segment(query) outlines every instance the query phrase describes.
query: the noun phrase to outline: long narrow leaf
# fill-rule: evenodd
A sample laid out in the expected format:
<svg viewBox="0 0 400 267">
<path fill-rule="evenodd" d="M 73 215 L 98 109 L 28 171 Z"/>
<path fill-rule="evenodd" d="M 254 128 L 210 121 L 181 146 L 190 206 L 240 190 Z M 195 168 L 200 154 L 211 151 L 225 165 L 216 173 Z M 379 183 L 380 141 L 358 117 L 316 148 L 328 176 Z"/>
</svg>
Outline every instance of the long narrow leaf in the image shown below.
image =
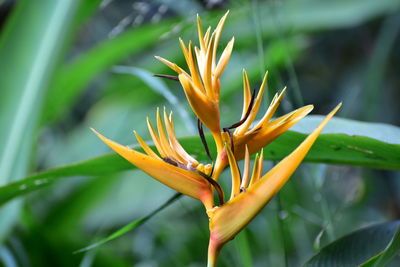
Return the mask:
<svg viewBox="0 0 400 267">
<path fill-rule="evenodd" d="M 135 29 L 130 30 L 113 39 L 107 40 L 71 62 L 67 64 L 57 73 L 56 77 L 52 83 L 52 89 L 47 97 L 46 106 L 47 113 L 46 114 L 48 120 L 53 120 L 57 118 L 67 110 L 76 98 L 92 79 L 97 75 L 108 68 L 126 58 L 153 45 L 158 42 L 160 36 L 171 29 L 171 26 L 174 21 L 170 21 L 159 25 L 148 25 Z"/>
<path fill-rule="evenodd" d="M 183 195 L 179 193 L 176 193 L 162 205 L 149 214 L 130 223 L 121 228 L 110 235 L 100 240 L 93 244 L 83 248 L 76 251 L 74 252 L 77 253 L 84 252 L 95 248 L 102 245 L 123 235 L 130 231 L 131 231 L 143 224 L 154 216 L 161 211 L 173 203 Z"/>
<path fill-rule="evenodd" d="M 353 165 L 381 169 L 400 169 L 400 144 L 389 143 L 368 137 L 351 135 L 350 130 L 347 134 L 321 134 L 305 159 L 305 161 L 312 162 Z M 101 176 L 135 168 L 135 167 L 117 155 L 112 153 L 73 164 L 49 170 L 27 177 L 25 179 L 0 187 L 0 206 L 15 198 L 37 190 L 52 183 L 67 177 L 78 176 Z M 272 160 L 280 160 L 290 153 L 304 140 L 307 135 L 302 133 L 291 131 L 287 131 L 264 149 L 265 159 Z M 196 155 L 199 160 L 207 160 L 207 155 L 204 150 L 199 137 L 191 137 L 181 138 L 180 141 L 190 154 Z M 380 126 L 372 123 L 372 127 L 376 130 L 370 132 L 378 132 L 386 127 L 378 127 Z M 392 125 L 391 129 L 395 132 L 400 130 Z M 211 153 L 215 154 L 215 149 L 211 146 Z M 212 142 L 211 137 L 207 136 L 209 144 Z M 335 118 L 330 122 L 336 125 Z M 340 130 L 333 127 L 336 132 Z M 344 119 L 339 119 L 342 124 Z M 386 137 L 391 136 L 387 132 Z"/>
<path fill-rule="evenodd" d="M 359 266 L 362 267 L 373 267 L 386 266 L 394 256 L 396 256 L 400 251 L 400 227 L 398 227 L 396 233 L 386 248 L 378 254 L 366 262 Z"/>
<path fill-rule="evenodd" d="M 18 2 L 15 9 L 2 34 L 0 44 L 0 77 L 2 89 L 0 93 L 0 126 L 1 130 L 0 137 L 0 185 L 26 176 L 32 148 L 35 143 L 35 133 L 43 101 L 53 71 L 57 61 L 62 53 L 61 47 L 72 24 L 72 19 L 77 11 L 78 0 L 62 1 L 43 0 L 39 5 L 36 1 L 23 0 Z M 0 242 L 4 237 L 18 214 L 19 204 L 15 202 L 0 210 Z"/>
<path fill-rule="evenodd" d="M 400 225 L 400 221 L 395 221 L 393 222 L 383 223 L 364 228 L 349 234 L 335 241 L 320 250 L 321 251 L 311 258 L 304 266 L 327 266 L 325 267 L 334 266 L 357 266 L 363 263 L 370 258 L 380 253 L 391 246 L 389 245 L 394 239 L 398 247 L 398 230 Z"/>
</svg>

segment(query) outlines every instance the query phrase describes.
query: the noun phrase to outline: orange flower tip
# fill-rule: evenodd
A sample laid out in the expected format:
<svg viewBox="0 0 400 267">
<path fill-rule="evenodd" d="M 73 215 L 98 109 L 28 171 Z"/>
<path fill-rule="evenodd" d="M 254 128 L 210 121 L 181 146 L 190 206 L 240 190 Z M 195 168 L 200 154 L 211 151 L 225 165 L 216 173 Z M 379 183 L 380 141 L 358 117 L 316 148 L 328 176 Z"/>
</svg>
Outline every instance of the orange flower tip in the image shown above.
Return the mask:
<svg viewBox="0 0 400 267">
<path fill-rule="evenodd" d="M 101 139 L 103 139 L 104 135 L 103 137 L 99 132 L 94 129 L 95 128 L 90 127 L 90 131 L 91 130 Z"/>
<path fill-rule="evenodd" d="M 107 138 L 95 130 L 96 129 L 90 128 L 101 140 L 109 146 L 112 147 L 112 146 L 117 144 L 118 146 L 118 144 L 111 140 Z M 125 147 L 129 148 L 128 146 Z"/>
<path fill-rule="evenodd" d="M 342 105 L 342 102 L 340 102 L 330 113 L 329 115 L 333 114 L 332 115 L 332 116 L 339 110 Z"/>
<path fill-rule="evenodd" d="M 134 130 L 133 129 L 133 133 L 137 139 L 139 137 L 140 139 L 140 135 Z"/>
<path fill-rule="evenodd" d="M 230 12 L 230 10 L 227 10 L 227 11 L 221 19 L 221 20 L 228 16 L 228 15 Z"/>
<path fill-rule="evenodd" d="M 302 109 L 303 109 L 307 112 L 311 112 L 313 110 L 314 106 L 313 104 L 308 104 L 310 105 L 307 105 L 301 108 Z"/>
</svg>

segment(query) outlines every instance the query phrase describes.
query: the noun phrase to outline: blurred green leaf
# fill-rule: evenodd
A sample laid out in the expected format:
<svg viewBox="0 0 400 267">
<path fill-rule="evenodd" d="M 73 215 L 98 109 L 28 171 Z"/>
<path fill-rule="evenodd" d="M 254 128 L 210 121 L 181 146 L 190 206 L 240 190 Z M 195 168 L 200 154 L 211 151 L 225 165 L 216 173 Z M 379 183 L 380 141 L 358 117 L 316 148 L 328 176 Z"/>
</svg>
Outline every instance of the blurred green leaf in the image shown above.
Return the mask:
<svg viewBox="0 0 400 267">
<path fill-rule="evenodd" d="M 166 21 L 161 25 L 148 25 L 127 31 L 120 35 L 112 39 L 105 41 L 87 52 L 71 62 L 62 67 L 57 74 L 52 84 L 52 89 L 47 97 L 45 108 L 46 112 L 44 115 L 46 120 L 53 120 L 57 118 L 67 110 L 76 98 L 92 79 L 101 72 L 113 65 L 120 62 L 127 57 L 144 50 L 158 42 L 161 35 L 171 29 L 173 21 Z"/>
<path fill-rule="evenodd" d="M 355 165 L 383 169 L 400 169 L 400 144 L 392 144 L 368 137 L 334 133 L 321 134 L 304 160 L 306 162 L 313 162 Z M 76 176 L 80 175 L 85 176 L 100 176 L 135 168 L 133 165 L 114 153 L 110 153 L 105 155 L 62 167 L 48 170 L 28 177 L 22 180 L 0 187 L 0 205 L 14 198 L 36 190 L 66 177 Z M 291 131 L 287 131 L 264 149 L 265 158 L 269 160 L 280 160 L 289 154 L 306 138 L 307 134 Z M 199 160 L 208 160 L 199 137 L 191 137 L 181 138 L 180 141 L 190 154 L 196 155 Z M 371 124 L 370 132 L 380 131 L 379 125 Z M 308 126 L 301 127 L 303 131 L 310 132 L 315 128 Z M 208 143 L 212 144 L 212 138 L 208 136 Z M 335 124 L 336 118 L 333 118 L 330 123 Z M 211 153 L 215 153 L 214 147 L 211 147 Z M 337 132 L 342 132 L 337 128 L 332 129 Z M 398 127 L 390 126 L 394 129 L 398 131 Z M 342 119 L 338 120 L 342 122 L 348 120 Z"/>
<path fill-rule="evenodd" d="M 386 248 L 378 254 L 366 262 L 361 265 L 360 267 L 374 267 L 385 266 L 389 263 L 391 259 L 399 253 L 400 249 L 400 227 L 398 227 L 396 233 Z"/>
<path fill-rule="evenodd" d="M 180 193 L 176 193 L 169 199 L 163 204 L 155 210 L 147 215 L 132 222 L 126 225 L 120 229 L 114 232 L 110 235 L 106 237 L 91 245 L 81 249 L 80 249 L 74 253 L 77 253 L 84 252 L 95 248 L 104 244 L 125 234 L 126 233 L 135 229 L 150 219 L 158 213 L 173 203 L 183 195 Z"/>
<path fill-rule="evenodd" d="M 249 230 L 245 229 L 239 233 L 235 238 L 235 243 L 237 247 L 237 251 L 243 267 L 249 267 L 253 266 L 251 247 L 248 236 L 248 231 Z"/>
<path fill-rule="evenodd" d="M 330 133 L 345 134 L 351 136 L 362 136 L 371 138 L 388 143 L 393 144 L 400 144 L 400 127 L 388 124 L 382 123 L 367 122 L 335 117 L 330 121 L 324 129 L 322 133 Z M 323 119 L 325 117 L 321 115 L 309 115 L 293 126 L 290 130 L 305 133 L 310 133 L 312 129 L 316 128 Z"/>
<path fill-rule="evenodd" d="M 144 69 L 128 66 L 116 66 L 112 69 L 117 73 L 135 75 L 148 85 L 151 89 L 161 95 L 173 106 L 174 106 L 178 113 L 182 118 L 184 122 L 186 127 L 192 134 L 195 133 L 195 126 L 191 122 L 191 118 L 188 112 L 185 107 L 182 103 L 171 91 L 163 80 L 158 77 L 155 77 L 154 74 Z"/>
<path fill-rule="evenodd" d="M 107 40 L 93 48 L 70 63 L 66 64 L 58 73 L 52 84 L 52 88 L 46 102 L 45 119 L 54 120 L 64 113 L 74 102 L 81 92 L 95 76 L 109 67 L 120 62 L 127 57 L 144 50 L 158 43 L 160 36 L 171 31 L 175 21 L 171 20 L 166 20 L 159 24 L 143 26 L 139 28 L 129 30 L 113 39 Z M 262 16 L 261 20 L 263 37 L 274 36 L 278 31 L 294 33 L 353 26 L 372 18 L 399 9 L 398 1 L 390 0 L 383 0 L 378 3 L 373 0 L 363 0 L 343 1 L 332 2 L 310 1 L 300 1 L 283 3 L 279 10 L 279 14 L 275 16 Z M 252 40 L 254 32 L 247 30 L 252 27 L 248 20 L 249 11 L 246 7 L 236 10 L 232 10 L 229 21 L 226 27 L 227 36 L 234 34 L 244 40 Z M 260 5 L 260 10 L 267 14 L 273 12 L 277 8 L 269 3 Z M 204 21 L 215 23 L 220 16 L 216 12 L 204 16 Z M 169 43 L 169 47 L 178 45 L 175 43 Z"/>
<path fill-rule="evenodd" d="M 393 222 L 383 223 L 372 226 L 356 231 L 336 240 L 325 247 L 321 249 L 321 251 L 310 259 L 304 266 L 323 266 L 327 267 L 332 266 L 358 266 L 370 258 L 382 252 L 387 248 L 390 248 L 389 244 L 394 240 L 398 247 L 398 230 L 400 225 L 400 221 L 395 221 Z"/>
<path fill-rule="evenodd" d="M 2 130 L 0 134 L 0 184 L 5 184 L 10 181 L 18 179 L 26 175 L 32 148 L 35 143 L 36 129 L 43 101 L 54 67 L 62 52 L 61 46 L 65 40 L 66 34 L 72 25 L 72 19 L 77 10 L 78 0 L 70 1 L 54 1 L 50 0 L 42 1 L 40 5 L 33 1 L 26 0 L 18 2 L 2 33 L 0 43 L 0 56 L 2 64 L 0 66 L 0 79 L 2 83 L 2 89 L 0 95 L 0 126 Z M 9 229 L 19 210 L 19 204 L 15 202 L 0 210 L 0 241 Z"/>
<path fill-rule="evenodd" d="M 379 1 L 371 0 L 354 0 L 350 1 L 346 0 L 327 1 L 311 0 L 302 0 L 300 1 L 287 1 L 276 3 L 270 2 L 260 5 L 260 9 L 264 15 L 260 17 L 263 30 L 263 34 L 274 34 L 280 30 L 284 32 L 307 32 L 342 28 L 347 27 L 353 27 L 364 22 L 381 15 L 393 13 L 400 8 L 400 2 L 396 0 L 383 0 Z M 251 30 L 246 34 L 254 34 Z"/>
</svg>

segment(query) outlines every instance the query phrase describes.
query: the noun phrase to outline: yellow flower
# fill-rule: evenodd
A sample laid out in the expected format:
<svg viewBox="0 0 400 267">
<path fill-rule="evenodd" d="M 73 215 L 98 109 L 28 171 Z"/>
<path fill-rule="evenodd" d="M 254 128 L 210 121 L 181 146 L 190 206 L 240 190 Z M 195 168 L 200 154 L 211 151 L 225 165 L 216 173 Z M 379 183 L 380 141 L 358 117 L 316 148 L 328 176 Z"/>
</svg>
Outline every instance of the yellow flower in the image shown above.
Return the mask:
<svg viewBox="0 0 400 267">
<path fill-rule="evenodd" d="M 153 141 L 159 153 L 159 156 L 150 148 L 136 132 L 134 132 L 137 140 L 146 154 L 141 153 L 126 146 L 121 145 L 103 136 L 93 129 L 92 129 L 102 141 L 112 148 L 116 152 L 137 167 L 160 182 L 179 192 L 197 199 L 201 200 L 207 209 L 212 208 L 214 204 L 213 195 L 213 188 L 218 192 L 220 199 L 224 198 L 221 194 L 222 191 L 217 183 L 209 177 L 212 170 L 212 164 L 202 165 L 185 151 L 176 138 L 172 118 L 172 113 L 168 116 L 164 108 L 164 119 L 165 129 L 163 124 L 159 110 L 157 108 L 157 126 L 158 134 L 147 117 L 147 125 Z"/>
<path fill-rule="evenodd" d="M 217 48 L 228 11 L 221 19 L 212 34 L 210 26 L 204 35 L 199 15 L 197 18 L 198 32 L 200 47 L 194 47 L 190 41 L 187 47 L 182 39 L 180 39 L 181 47 L 187 64 L 189 69 L 189 73 L 175 64 L 163 58 L 156 56 L 156 58 L 165 64 L 177 73 L 180 82 L 183 88 L 190 105 L 198 118 L 213 134 L 218 150 L 222 150 L 223 144 L 221 136 L 219 102 L 220 96 L 220 78 L 229 60 L 233 48 L 234 38 L 228 43 L 218 61 L 216 59 Z"/>
<path fill-rule="evenodd" d="M 340 103 L 297 148 L 262 177 L 263 148 L 313 110 L 313 105 L 308 105 L 276 119 L 272 119 L 284 95 L 286 87 L 280 93 L 275 95 L 265 114 L 258 122 L 254 123 L 261 104 L 267 81 L 266 73 L 257 95 L 251 92 L 247 73 L 243 70 L 243 82 L 244 96 L 243 109 L 240 121 L 228 127 L 221 128 L 219 104 L 220 98 L 220 78 L 231 55 L 234 39 L 229 42 L 217 62 L 216 53 L 220 36 L 228 11 L 221 19 L 214 31 L 209 27 L 204 35 L 199 16 L 197 20 L 200 47 L 194 47 L 190 41 L 187 47 L 181 39 L 180 41 L 183 53 L 190 72 L 165 59 L 156 57 L 161 61 L 175 71 L 187 97 L 188 101 L 199 120 L 211 130 L 217 149 L 217 157 L 214 167 L 210 164 L 203 165 L 185 151 L 176 138 L 171 113 L 168 115 L 164 108 L 163 118 L 157 108 L 157 132 L 147 118 L 147 125 L 158 154 L 149 147 L 135 131 L 135 135 L 145 154 L 110 140 L 93 130 L 103 141 L 124 158 L 157 180 L 175 190 L 199 200 L 204 204 L 209 218 L 210 237 L 208 253 L 208 266 L 215 266 L 218 255 L 223 245 L 230 240 L 247 225 L 285 184 L 304 158 L 324 127 L 341 106 Z M 232 181 L 230 199 L 225 204 L 223 191 L 217 181 L 222 171 L 229 163 Z M 256 155 L 253 169 L 250 176 L 250 155 L 261 150 L 261 153 Z M 237 163 L 241 159 L 245 160 L 242 178 Z M 214 205 L 213 191 L 218 193 L 219 205 Z M 200 123 L 199 130 L 202 135 L 202 127 Z"/>
<path fill-rule="evenodd" d="M 234 41 L 233 37 L 222 53 L 218 63 L 216 63 L 216 55 L 218 44 L 225 21 L 229 11 L 221 19 L 212 34 L 210 26 L 204 35 L 199 15 L 197 19 L 199 47 L 194 47 L 190 41 L 187 47 L 181 38 L 180 41 L 181 47 L 190 73 L 175 64 L 163 58 L 157 56 L 155 57 L 175 71 L 191 106 L 196 115 L 204 125 L 211 130 L 217 149 L 217 159 L 213 175 L 213 179 L 217 180 L 221 173 L 228 163 L 223 143 L 226 141 L 226 135 L 221 131 L 219 106 L 220 96 L 220 78 L 231 56 Z M 279 94 L 276 94 L 263 118 L 254 126 L 250 130 L 249 128 L 255 119 L 261 104 L 267 81 L 267 72 L 265 75 L 256 98 L 251 94 L 250 85 L 246 71 L 243 71 L 243 79 L 244 99 L 242 115 L 239 126 L 235 129 L 229 142 L 233 143 L 233 151 L 237 161 L 244 158 L 245 145 L 247 145 L 251 155 L 263 148 L 309 113 L 314 108 L 311 104 L 298 109 L 277 119 L 271 120 L 284 95 L 285 89 Z M 228 127 L 223 130 L 232 129 L 236 127 Z"/>
<path fill-rule="evenodd" d="M 229 146 L 225 146 L 232 176 L 232 187 L 230 200 L 222 206 L 218 206 L 208 210 L 210 233 L 208 266 L 215 266 L 218 255 L 223 245 L 230 240 L 246 226 L 284 185 L 297 168 L 310 149 L 324 127 L 341 106 L 340 103 L 303 142 L 289 155 L 280 162 L 261 178 L 262 168 L 262 153 L 256 157 L 251 178 L 250 175 L 250 168 L 249 151 L 246 145 L 245 152 L 245 160 L 244 173 L 241 179 L 236 160 Z"/>
<path fill-rule="evenodd" d="M 250 85 L 246 71 L 244 69 L 243 74 L 244 100 L 242 113 L 240 122 L 233 126 L 236 128 L 232 134 L 231 142 L 233 142 L 233 152 L 236 160 L 244 159 L 245 149 L 247 145 L 250 155 L 254 154 L 267 145 L 303 118 L 312 111 L 314 105 L 307 105 L 291 112 L 276 119 L 272 120 L 272 118 L 283 98 L 286 88 L 283 89 L 281 93 L 275 95 L 263 117 L 253 126 L 249 129 L 253 123 L 259 110 L 266 85 L 268 72 L 265 75 L 263 81 L 256 97 L 250 93 Z M 222 152 L 217 159 L 214 175 L 217 178 L 228 163 L 228 160 L 225 152 Z M 232 126 L 228 128 L 233 128 Z"/>
</svg>

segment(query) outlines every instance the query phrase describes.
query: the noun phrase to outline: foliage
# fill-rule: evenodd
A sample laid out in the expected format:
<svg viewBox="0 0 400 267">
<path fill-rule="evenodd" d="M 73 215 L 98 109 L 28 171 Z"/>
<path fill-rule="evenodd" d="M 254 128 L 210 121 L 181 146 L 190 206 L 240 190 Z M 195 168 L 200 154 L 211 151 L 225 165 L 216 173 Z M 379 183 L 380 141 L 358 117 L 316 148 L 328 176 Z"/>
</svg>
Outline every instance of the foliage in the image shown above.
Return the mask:
<svg viewBox="0 0 400 267">
<path fill-rule="evenodd" d="M 206 3 L 211 1 L 182 0 L 182 8 L 171 1 L 44 1 L 39 5 L 33 1 L 0 1 L 0 8 L 7 17 L 1 27 L 0 46 L 0 199 L 0 262 L 7 266 L 91 266 L 127 266 L 138 265 L 171 266 L 204 265 L 207 240 L 207 219 L 198 205 L 186 198 L 168 202 L 171 192 L 150 180 L 101 144 L 88 129 L 93 127 L 124 144 L 131 144 L 133 128 L 143 136 L 146 132 L 142 123 L 147 115 L 153 118 L 155 107 L 166 105 L 175 112 L 177 132 L 185 134 L 180 139 L 184 147 L 201 160 L 208 161 L 194 129 L 194 117 L 188 110 L 182 91 L 173 81 L 159 81 L 148 73 L 170 73 L 153 58 L 157 54 L 182 64 L 177 38 L 194 39 L 192 26 L 194 13 L 202 13 L 203 23 L 215 25 L 217 19 L 228 7 L 231 11 L 221 43 L 235 35 L 235 47 L 222 84 L 223 123 L 230 126 L 240 116 L 241 68 L 247 68 L 252 87 L 260 83 L 262 71 L 269 69 L 268 98 L 287 85 L 289 95 L 278 112 L 285 113 L 304 103 L 314 103 L 314 114 L 325 114 L 338 102 L 343 101 L 343 109 L 322 134 L 294 178 L 253 223 L 230 244 L 220 262 L 220 266 L 296 266 L 305 263 L 314 266 L 326 266 L 326 260 L 338 254 L 351 255 L 337 249 L 361 242 L 365 250 L 348 249 L 347 253 L 360 251 L 365 266 L 377 266 L 387 262 L 398 263 L 398 222 L 383 223 L 346 235 L 366 224 L 393 220 L 400 215 L 399 178 L 400 161 L 400 140 L 398 94 L 399 52 L 394 48 L 399 46 L 400 4 L 397 0 L 273 1 L 241 0 L 223 1 L 225 8 L 210 8 Z M 318 117 L 310 116 L 265 148 L 265 168 L 290 153 L 314 127 Z M 78 249 L 119 236 L 88 252 L 73 254 Z M 137 231 L 131 232 L 137 225 L 142 225 Z"/>
</svg>

